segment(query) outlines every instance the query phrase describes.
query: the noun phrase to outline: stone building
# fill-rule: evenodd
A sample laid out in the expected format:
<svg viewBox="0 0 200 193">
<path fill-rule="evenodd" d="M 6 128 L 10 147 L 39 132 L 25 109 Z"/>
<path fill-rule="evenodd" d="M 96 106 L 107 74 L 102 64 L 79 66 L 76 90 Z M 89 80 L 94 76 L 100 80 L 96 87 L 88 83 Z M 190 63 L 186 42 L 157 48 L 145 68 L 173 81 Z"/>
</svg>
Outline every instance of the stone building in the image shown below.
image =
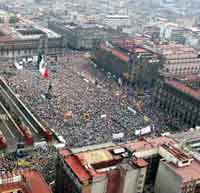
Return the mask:
<svg viewBox="0 0 200 193">
<path fill-rule="evenodd" d="M 153 187 L 155 182 L 159 162 L 161 157 L 168 159 L 168 152 L 164 150 L 163 144 L 171 144 L 172 148 L 176 143 L 174 140 L 166 137 L 162 137 L 158 138 L 144 138 L 137 141 L 129 142 L 120 145 L 112 143 L 101 144 L 72 149 L 64 149 L 59 151 L 57 163 L 56 184 L 56 192 L 71 193 L 139 193 L 144 191 L 147 186 Z"/>
<path fill-rule="evenodd" d="M 190 158 L 190 159 L 184 161 L 188 164 L 186 166 L 182 166 L 182 167 L 178 166 L 176 163 L 165 161 L 167 160 L 161 160 L 160 163 L 158 170 L 157 178 L 155 186 L 155 193 L 183 193 L 199 193 L 200 191 L 200 180 L 199 161 L 195 160 L 194 160 Z"/>
<path fill-rule="evenodd" d="M 163 72 L 166 74 L 175 75 L 175 76 L 179 75 L 197 74 L 200 69 L 200 60 L 198 52 L 194 49 L 181 44 L 169 43 L 170 44 L 165 44 L 155 45 L 154 49 L 155 49 L 161 54 L 164 59 L 165 63 L 163 65 Z"/>
<path fill-rule="evenodd" d="M 146 173 L 147 168 L 148 164 L 144 159 L 140 159 L 130 157 L 128 151 L 124 148 L 110 143 L 108 144 L 96 145 L 78 149 L 66 150 L 61 150 L 59 154 L 59 158 L 57 166 L 56 185 L 56 192 L 69 193 L 142 193 L 143 191 Z"/>
<path fill-rule="evenodd" d="M 195 127 L 199 125 L 200 125 L 200 117 L 199 119 L 200 111 L 200 96 L 199 77 L 197 76 L 192 76 L 188 76 L 188 78 L 182 79 L 184 78 L 174 79 L 168 79 L 162 80 L 157 83 L 155 94 L 155 101 L 156 105 L 166 111 L 168 115 L 172 118 L 174 118 L 178 120 L 179 126 L 186 124 L 188 127 Z"/>
<path fill-rule="evenodd" d="M 105 71 L 109 72 L 116 76 L 117 78 L 121 78 L 128 81 L 141 87 L 144 85 L 148 85 L 152 86 L 159 74 L 159 70 L 162 69 L 162 59 L 158 54 L 144 48 L 143 44 L 140 39 L 134 38 L 130 39 L 125 39 L 121 41 L 103 42 L 100 44 L 99 48 L 94 51 L 94 60 L 97 65 L 101 68 L 105 69 Z"/>
<path fill-rule="evenodd" d="M 19 58 L 19 57 L 30 56 L 37 56 L 39 50 L 43 50 L 44 51 L 46 55 L 51 56 L 56 58 L 58 56 L 62 55 L 64 50 L 63 39 L 62 41 L 62 36 L 46 28 L 32 24 L 24 23 L 20 23 L 13 26 L 8 26 L 4 24 L 1 25 L 0 34 L 0 55 L 1 61 L 8 60 L 12 61 Z"/>
<path fill-rule="evenodd" d="M 80 50 L 90 50 L 94 47 L 95 43 L 101 40 L 110 40 L 118 38 L 127 36 L 127 35 L 123 33 L 108 27 L 94 23 L 86 23 L 80 24 L 70 23 L 66 23 L 55 21 L 50 21 L 48 25 L 50 29 L 51 29 L 61 34 L 65 37 L 65 44 L 72 48 Z"/>
</svg>

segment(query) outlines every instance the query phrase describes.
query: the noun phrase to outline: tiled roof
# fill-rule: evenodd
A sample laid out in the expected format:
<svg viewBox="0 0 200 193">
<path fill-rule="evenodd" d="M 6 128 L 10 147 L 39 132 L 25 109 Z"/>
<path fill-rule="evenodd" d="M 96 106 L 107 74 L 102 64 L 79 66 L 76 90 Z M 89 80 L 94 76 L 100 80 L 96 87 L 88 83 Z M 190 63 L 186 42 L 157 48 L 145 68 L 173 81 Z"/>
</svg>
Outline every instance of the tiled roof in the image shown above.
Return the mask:
<svg viewBox="0 0 200 193">
<path fill-rule="evenodd" d="M 194 89 L 187 86 L 183 83 L 180 82 L 176 80 L 170 80 L 166 81 L 166 83 L 175 88 L 181 91 L 182 92 L 187 94 L 199 100 L 200 100 L 200 90 L 198 89 Z"/>
</svg>

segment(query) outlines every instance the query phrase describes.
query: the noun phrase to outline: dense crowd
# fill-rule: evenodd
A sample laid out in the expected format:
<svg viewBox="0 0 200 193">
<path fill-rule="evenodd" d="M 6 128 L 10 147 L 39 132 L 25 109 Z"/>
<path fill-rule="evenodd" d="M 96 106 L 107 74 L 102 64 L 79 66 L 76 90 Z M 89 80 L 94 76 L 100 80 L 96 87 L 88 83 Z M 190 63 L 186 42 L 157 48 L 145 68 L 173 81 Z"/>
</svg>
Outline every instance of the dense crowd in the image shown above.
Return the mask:
<svg viewBox="0 0 200 193">
<path fill-rule="evenodd" d="M 124 136 L 119 140 L 123 142 L 137 138 L 134 134 L 135 129 L 142 128 L 151 125 L 153 130 L 149 135 L 154 136 L 169 130 L 167 124 L 173 120 L 155 106 L 153 100 L 152 90 L 145 90 L 143 96 L 138 96 L 137 89 L 131 86 L 126 85 L 120 86 L 117 82 L 113 80 L 111 76 L 98 69 L 91 68 L 91 64 L 78 61 L 76 66 L 72 66 L 74 62 L 71 58 L 66 64 L 54 64 L 48 66 L 49 74 L 49 79 L 44 79 L 40 73 L 36 70 L 34 66 L 27 66 L 22 70 L 17 71 L 8 65 L 6 71 L 10 73 L 4 75 L 15 92 L 21 98 L 37 117 L 41 119 L 51 128 L 63 136 L 68 147 L 78 147 L 98 143 L 108 142 L 113 140 L 113 134 L 124 133 Z M 24 158 L 19 158 L 14 154 L 6 154 L 0 157 L 0 163 L 1 167 L 0 173 L 7 171 L 11 172 L 25 167 L 37 169 L 41 171 L 45 177 L 48 183 L 53 183 L 55 176 L 56 150 L 50 147 L 46 149 L 38 149 L 28 153 Z M 128 109 L 129 107 L 138 113 L 134 113 Z M 146 121 L 144 117 L 149 117 Z"/>
<path fill-rule="evenodd" d="M 113 134 L 120 133 L 124 133 L 124 137 L 120 140 L 125 141 L 135 139 L 134 133 L 135 129 L 143 128 L 149 124 L 154 125 L 156 129 L 164 126 L 160 120 L 159 115 L 151 108 L 152 94 L 145 95 L 141 98 L 137 98 L 137 94 L 134 89 L 128 86 L 119 86 L 118 83 L 104 73 L 96 69 L 94 73 L 83 73 L 85 69 L 77 69 L 77 66 L 73 67 L 69 64 L 59 64 L 49 65 L 50 76 L 48 80 L 43 79 L 39 72 L 33 68 L 25 68 L 9 78 L 9 83 L 22 100 L 42 119 L 46 122 L 49 127 L 53 129 L 64 137 L 69 147 L 73 146 L 73 147 L 105 142 L 113 140 Z M 145 115 L 146 115 L 153 119 L 148 121 L 143 120 Z M 136 114 L 128 110 L 128 106 L 137 111 Z M 71 113 L 71 117 L 65 117 L 69 112 Z"/>
<path fill-rule="evenodd" d="M 56 172 L 55 171 L 56 155 L 56 151 L 53 147 L 47 146 L 45 147 L 47 148 L 39 148 L 32 150 L 26 151 L 23 156 L 18 156 L 18 153 L 16 152 L 11 153 L 7 154 L 2 154 L 0 157 L 0 166 L 1 166 L 0 170 L 0 174 L 3 174 L 9 172 L 13 172 L 13 173 L 19 170 L 23 170 L 25 168 L 35 169 L 41 171 L 43 174 L 48 183 L 50 183 L 54 181 Z"/>
</svg>

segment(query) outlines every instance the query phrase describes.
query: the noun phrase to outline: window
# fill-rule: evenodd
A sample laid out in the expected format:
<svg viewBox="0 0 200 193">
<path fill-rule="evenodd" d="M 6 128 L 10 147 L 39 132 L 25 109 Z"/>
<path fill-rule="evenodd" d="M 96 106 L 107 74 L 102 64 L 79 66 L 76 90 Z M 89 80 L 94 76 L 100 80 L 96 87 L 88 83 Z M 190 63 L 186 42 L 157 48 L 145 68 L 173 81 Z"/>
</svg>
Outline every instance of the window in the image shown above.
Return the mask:
<svg viewBox="0 0 200 193">
<path fill-rule="evenodd" d="M 138 186 L 137 189 L 137 190 L 141 190 L 142 188 L 142 186 Z"/>
<path fill-rule="evenodd" d="M 144 174 L 140 174 L 140 178 L 143 178 L 144 176 Z"/>
<path fill-rule="evenodd" d="M 143 182 L 143 180 L 139 180 L 138 183 L 138 184 L 142 184 Z"/>
<path fill-rule="evenodd" d="M 142 192 L 142 186 L 138 186 L 140 187 L 137 187 L 137 192 Z"/>
</svg>

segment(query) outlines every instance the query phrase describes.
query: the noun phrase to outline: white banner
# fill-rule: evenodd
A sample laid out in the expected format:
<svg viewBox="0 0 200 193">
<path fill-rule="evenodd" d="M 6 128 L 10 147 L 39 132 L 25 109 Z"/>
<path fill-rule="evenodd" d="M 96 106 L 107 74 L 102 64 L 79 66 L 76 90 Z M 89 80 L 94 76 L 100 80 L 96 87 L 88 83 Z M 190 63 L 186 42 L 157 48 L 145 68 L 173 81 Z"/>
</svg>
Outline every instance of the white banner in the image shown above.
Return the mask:
<svg viewBox="0 0 200 193">
<path fill-rule="evenodd" d="M 113 133 L 112 135 L 113 139 L 120 139 L 124 137 L 124 133 L 122 132 L 118 133 Z"/>
</svg>

